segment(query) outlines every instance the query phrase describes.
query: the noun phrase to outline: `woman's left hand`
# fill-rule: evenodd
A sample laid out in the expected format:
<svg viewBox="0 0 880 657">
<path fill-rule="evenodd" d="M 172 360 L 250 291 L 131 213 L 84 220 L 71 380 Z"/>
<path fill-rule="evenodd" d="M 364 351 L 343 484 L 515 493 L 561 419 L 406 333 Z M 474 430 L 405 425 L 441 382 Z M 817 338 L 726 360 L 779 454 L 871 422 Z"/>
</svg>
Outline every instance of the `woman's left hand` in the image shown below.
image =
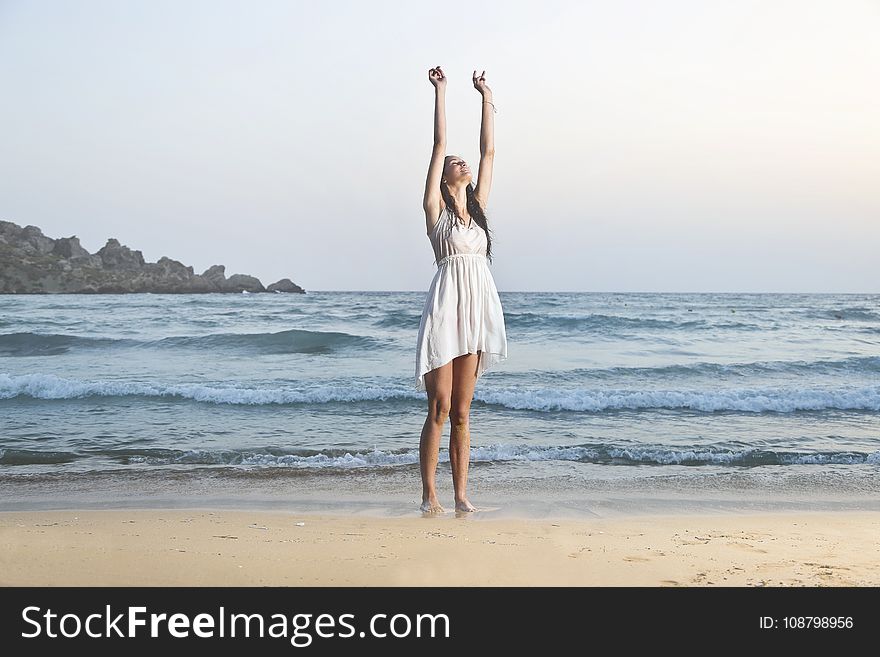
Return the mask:
<svg viewBox="0 0 880 657">
<path fill-rule="evenodd" d="M 485 81 L 485 70 L 482 71 L 482 74 L 478 75 L 476 70 L 474 70 L 473 75 L 473 82 L 474 86 L 480 93 L 484 95 L 491 92 Z"/>
</svg>

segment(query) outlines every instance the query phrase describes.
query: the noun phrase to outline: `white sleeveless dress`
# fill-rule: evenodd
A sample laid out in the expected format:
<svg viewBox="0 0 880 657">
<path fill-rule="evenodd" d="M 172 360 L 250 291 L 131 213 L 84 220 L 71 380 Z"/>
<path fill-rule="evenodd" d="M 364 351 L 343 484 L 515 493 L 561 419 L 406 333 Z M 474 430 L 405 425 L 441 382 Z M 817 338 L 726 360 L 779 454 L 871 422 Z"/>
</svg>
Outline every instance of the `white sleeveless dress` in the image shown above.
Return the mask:
<svg viewBox="0 0 880 657">
<path fill-rule="evenodd" d="M 418 333 L 415 371 L 417 392 L 426 390 L 424 374 L 449 362 L 457 356 L 480 352 L 477 368 L 477 379 L 490 368 L 508 357 L 506 333 L 502 306 L 486 255 L 487 239 L 485 232 L 473 219 L 467 227 L 445 207 L 429 236 L 434 251 L 437 270 L 432 280 L 423 309 Z"/>
</svg>

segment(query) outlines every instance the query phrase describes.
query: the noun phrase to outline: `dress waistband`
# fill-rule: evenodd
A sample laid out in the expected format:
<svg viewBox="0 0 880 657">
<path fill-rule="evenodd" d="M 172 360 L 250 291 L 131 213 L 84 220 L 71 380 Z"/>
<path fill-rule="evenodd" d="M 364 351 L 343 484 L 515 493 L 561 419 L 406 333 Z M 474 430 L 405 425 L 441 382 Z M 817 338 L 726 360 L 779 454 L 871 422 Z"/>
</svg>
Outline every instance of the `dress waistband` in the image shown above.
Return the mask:
<svg viewBox="0 0 880 657">
<path fill-rule="evenodd" d="M 440 259 L 437 263 L 438 267 L 442 265 L 447 261 L 454 258 L 470 257 L 474 257 L 486 259 L 485 254 L 475 253 L 457 253 L 448 255 Z"/>
</svg>

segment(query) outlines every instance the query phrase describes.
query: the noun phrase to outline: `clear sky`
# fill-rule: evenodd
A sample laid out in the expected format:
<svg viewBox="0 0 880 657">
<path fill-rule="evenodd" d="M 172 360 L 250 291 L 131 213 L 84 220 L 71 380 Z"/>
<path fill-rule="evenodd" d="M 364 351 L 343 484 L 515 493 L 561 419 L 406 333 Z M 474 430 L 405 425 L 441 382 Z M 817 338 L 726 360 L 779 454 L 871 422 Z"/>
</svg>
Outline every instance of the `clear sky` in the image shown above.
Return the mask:
<svg viewBox="0 0 880 657">
<path fill-rule="evenodd" d="M 164 254 L 202 271 L 215 262 L 268 283 L 287 276 L 308 290 L 426 290 L 435 269 L 421 205 L 432 140 L 433 90 L 426 71 L 441 64 L 448 77 L 448 149 L 477 167 L 480 100 L 470 81 L 473 69 L 484 70 L 497 108 L 495 177 L 487 212 L 493 232 L 493 275 L 500 290 L 880 292 L 880 0 L 651 0 L 440 3 L 436 2 L 109 0 L 0 0 L 0 219 L 40 226 L 51 238 L 76 234 L 92 253 L 113 236 L 155 261 Z"/>
</svg>

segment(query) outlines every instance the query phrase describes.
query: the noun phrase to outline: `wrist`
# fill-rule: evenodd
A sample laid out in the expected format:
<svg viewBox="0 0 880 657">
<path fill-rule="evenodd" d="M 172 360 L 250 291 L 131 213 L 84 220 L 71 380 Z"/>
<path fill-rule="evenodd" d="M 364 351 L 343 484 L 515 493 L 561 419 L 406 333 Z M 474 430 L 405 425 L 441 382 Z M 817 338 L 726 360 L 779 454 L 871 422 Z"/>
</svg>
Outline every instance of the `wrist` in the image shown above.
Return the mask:
<svg viewBox="0 0 880 657">
<path fill-rule="evenodd" d="M 483 100 L 487 101 L 491 101 L 493 100 L 492 93 L 487 91 L 488 92 L 481 92 L 481 93 Z"/>
</svg>

